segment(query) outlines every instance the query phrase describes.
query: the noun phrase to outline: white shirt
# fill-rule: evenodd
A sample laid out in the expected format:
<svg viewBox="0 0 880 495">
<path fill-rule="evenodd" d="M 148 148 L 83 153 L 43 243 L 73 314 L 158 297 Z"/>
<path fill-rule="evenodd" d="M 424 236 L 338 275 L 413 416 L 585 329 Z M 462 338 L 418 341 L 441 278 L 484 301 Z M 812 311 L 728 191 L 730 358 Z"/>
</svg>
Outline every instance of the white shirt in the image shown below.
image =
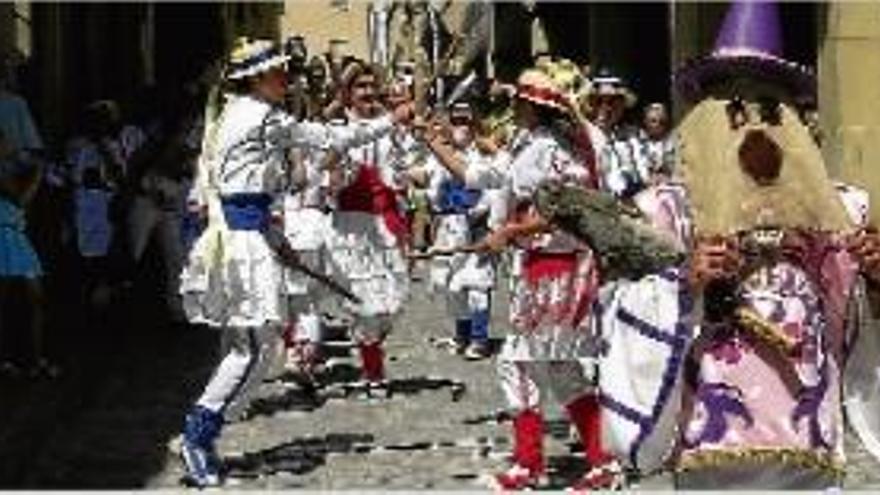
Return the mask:
<svg viewBox="0 0 880 495">
<path fill-rule="evenodd" d="M 216 165 L 213 169 L 214 179 L 221 194 L 280 192 L 286 185 L 286 153 L 289 148 L 298 147 L 307 150 L 321 150 L 334 149 L 340 151 L 374 139 L 389 132 L 391 128 L 390 118 L 382 118 L 340 126 L 329 126 L 313 122 L 300 122 L 281 108 L 250 96 L 242 96 L 234 99 L 228 104 L 222 116 L 217 140 L 219 144 L 216 156 Z"/>
<path fill-rule="evenodd" d="M 102 257 L 107 255 L 112 238 L 113 229 L 109 219 L 109 207 L 113 194 L 109 191 L 102 189 L 88 189 L 81 187 L 76 190 L 75 200 L 76 210 L 76 223 L 78 246 L 80 254 L 85 257 Z"/>
</svg>

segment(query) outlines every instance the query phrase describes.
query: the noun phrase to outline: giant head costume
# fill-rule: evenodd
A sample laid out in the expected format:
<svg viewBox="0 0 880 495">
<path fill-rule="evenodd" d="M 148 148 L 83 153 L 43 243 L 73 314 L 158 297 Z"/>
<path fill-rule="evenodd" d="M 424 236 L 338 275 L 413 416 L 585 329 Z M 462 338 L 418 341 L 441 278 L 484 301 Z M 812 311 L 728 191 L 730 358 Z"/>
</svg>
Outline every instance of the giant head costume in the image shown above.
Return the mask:
<svg viewBox="0 0 880 495">
<path fill-rule="evenodd" d="M 774 2 L 734 2 L 726 15 L 712 53 L 687 64 L 676 73 L 676 85 L 682 95 L 695 104 L 679 125 L 681 170 L 690 194 L 696 232 L 703 235 L 728 234 L 760 227 L 809 228 L 832 231 L 845 231 L 852 227 L 825 168 L 821 154 L 808 129 L 800 120 L 794 103 L 815 94 L 815 79 L 808 69 L 783 58 L 778 7 Z"/>
</svg>

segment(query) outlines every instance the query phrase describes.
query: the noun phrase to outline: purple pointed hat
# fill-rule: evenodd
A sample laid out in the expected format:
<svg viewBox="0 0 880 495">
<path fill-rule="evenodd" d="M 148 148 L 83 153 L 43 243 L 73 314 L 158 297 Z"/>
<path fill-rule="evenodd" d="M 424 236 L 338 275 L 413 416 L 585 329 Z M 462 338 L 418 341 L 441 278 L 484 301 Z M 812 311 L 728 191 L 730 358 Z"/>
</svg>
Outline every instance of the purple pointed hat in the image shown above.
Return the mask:
<svg viewBox="0 0 880 495">
<path fill-rule="evenodd" d="M 785 59 L 783 55 L 781 24 L 777 2 L 769 0 L 736 0 L 731 4 L 715 42 L 711 55 L 690 61 L 676 71 L 674 77 L 677 88 L 688 99 L 695 100 L 702 96 L 710 82 L 743 75 L 782 84 L 797 98 L 814 98 L 816 85 L 814 73 L 807 67 Z"/>
</svg>

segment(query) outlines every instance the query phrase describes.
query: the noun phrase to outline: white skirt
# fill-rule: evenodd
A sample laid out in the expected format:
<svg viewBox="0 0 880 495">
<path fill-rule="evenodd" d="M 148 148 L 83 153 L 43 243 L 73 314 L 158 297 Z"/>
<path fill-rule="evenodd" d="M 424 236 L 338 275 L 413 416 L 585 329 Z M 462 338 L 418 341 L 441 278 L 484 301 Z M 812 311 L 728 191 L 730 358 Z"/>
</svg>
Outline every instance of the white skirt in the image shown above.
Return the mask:
<svg viewBox="0 0 880 495">
<path fill-rule="evenodd" d="M 191 322 L 220 327 L 257 327 L 269 324 L 280 324 L 286 315 L 282 290 L 282 267 L 260 233 L 252 231 L 230 231 L 225 237 L 224 249 L 227 259 L 213 271 L 196 258 L 191 258 L 181 273 L 181 292 L 187 317 Z"/>
<path fill-rule="evenodd" d="M 546 254 L 550 256 L 549 261 L 537 263 L 527 261 L 528 255 L 519 252 L 516 257 L 510 305 L 511 323 L 512 327 L 501 352 L 501 358 L 514 361 L 552 360 L 556 361 L 575 360 L 589 360 L 595 357 L 598 351 L 598 341 L 590 325 L 591 307 L 598 290 L 598 277 L 594 260 L 590 253 Z M 562 256 L 563 260 L 554 262 L 554 256 Z M 574 257 L 573 261 L 564 261 L 565 256 Z"/>
<path fill-rule="evenodd" d="M 436 256 L 431 259 L 429 272 L 430 288 L 432 293 L 439 293 L 458 292 L 468 290 L 489 290 L 493 288 L 495 275 L 493 261 L 490 256 L 476 253 L 458 253 L 450 256 Z M 443 215 L 438 218 L 437 231 L 434 247 L 440 249 L 450 249 L 465 246 L 470 242 L 471 237 L 466 215 Z"/>
<path fill-rule="evenodd" d="M 408 294 L 408 273 L 407 266 L 397 240 L 386 226 L 381 216 L 360 212 L 337 212 L 333 218 L 333 227 L 329 232 L 327 244 L 328 254 L 328 262 L 331 274 L 337 281 L 344 284 L 361 300 L 360 305 L 345 301 L 346 308 L 358 317 L 394 316 L 399 313 Z"/>
<path fill-rule="evenodd" d="M 292 249 L 297 252 L 302 263 L 317 272 L 324 273 L 326 269 L 324 251 L 327 241 L 328 233 L 332 227 L 332 222 L 330 216 L 315 208 L 304 208 L 298 209 L 286 208 L 285 213 L 285 235 Z M 285 293 L 290 296 L 308 296 L 319 297 L 320 285 L 309 277 L 298 271 L 285 269 Z"/>
</svg>

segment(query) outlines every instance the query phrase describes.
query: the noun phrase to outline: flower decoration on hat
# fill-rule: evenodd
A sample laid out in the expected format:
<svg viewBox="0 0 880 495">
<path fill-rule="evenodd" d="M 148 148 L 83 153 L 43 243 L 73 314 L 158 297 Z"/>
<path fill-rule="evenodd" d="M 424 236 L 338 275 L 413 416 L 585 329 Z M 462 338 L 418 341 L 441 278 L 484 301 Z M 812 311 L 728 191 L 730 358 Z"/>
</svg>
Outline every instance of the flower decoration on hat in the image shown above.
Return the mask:
<svg viewBox="0 0 880 495">
<path fill-rule="evenodd" d="M 517 85 L 516 94 L 517 98 L 542 106 L 555 109 L 564 113 L 570 113 L 572 109 L 572 103 L 568 96 L 556 81 L 549 75 L 545 71 L 537 69 L 528 69 L 522 73 L 517 81 Z"/>
</svg>

